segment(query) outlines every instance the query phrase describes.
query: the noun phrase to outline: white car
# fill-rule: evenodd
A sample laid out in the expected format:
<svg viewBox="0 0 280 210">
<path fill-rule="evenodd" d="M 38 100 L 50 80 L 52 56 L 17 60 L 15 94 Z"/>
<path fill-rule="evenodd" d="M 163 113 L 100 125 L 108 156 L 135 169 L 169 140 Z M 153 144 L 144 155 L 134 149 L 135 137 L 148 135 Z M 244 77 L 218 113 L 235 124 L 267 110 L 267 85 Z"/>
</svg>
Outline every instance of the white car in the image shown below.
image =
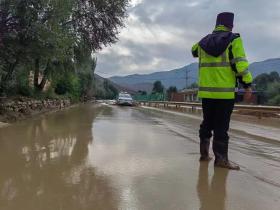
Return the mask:
<svg viewBox="0 0 280 210">
<path fill-rule="evenodd" d="M 117 100 L 117 104 L 120 105 L 127 105 L 131 106 L 134 105 L 134 102 L 130 94 L 121 92 L 122 93 L 119 93 Z"/>
</svg>

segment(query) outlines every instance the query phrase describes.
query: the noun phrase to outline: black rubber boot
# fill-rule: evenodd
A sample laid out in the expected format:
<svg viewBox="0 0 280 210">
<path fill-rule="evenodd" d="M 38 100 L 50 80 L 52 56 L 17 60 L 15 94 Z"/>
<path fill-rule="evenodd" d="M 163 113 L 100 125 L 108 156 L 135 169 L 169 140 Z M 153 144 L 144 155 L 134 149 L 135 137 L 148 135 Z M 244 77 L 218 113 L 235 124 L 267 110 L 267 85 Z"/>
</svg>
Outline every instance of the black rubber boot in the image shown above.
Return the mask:
<svg viewBox="0 0 280 210">
<path fill-rule="evenodd" d="M 231 170 L 240 170 L 240 167 L 236 164 L 232 162 L 231 162 L 228 160 L 215 160 L 214 166 L 216 167 L 225 168 Z"/>
<path fill-rule="evenodd" d="M 200 141 L 200 153 L 201 155 L 199 160 L 202 161 L 210 161 L 212 159 L 209 155 L 209 149 L 210 143 L 210 139 L 204 139 Z"/>
</svg>

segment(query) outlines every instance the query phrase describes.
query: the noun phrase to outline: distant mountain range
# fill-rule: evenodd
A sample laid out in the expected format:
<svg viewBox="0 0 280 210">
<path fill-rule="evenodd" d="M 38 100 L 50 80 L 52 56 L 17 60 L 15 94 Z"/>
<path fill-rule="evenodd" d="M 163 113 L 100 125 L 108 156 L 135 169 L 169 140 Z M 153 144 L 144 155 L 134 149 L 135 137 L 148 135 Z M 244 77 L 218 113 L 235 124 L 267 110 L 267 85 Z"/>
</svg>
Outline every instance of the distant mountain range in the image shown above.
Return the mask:
<svg viewBox="0 0 280 210">
<path fill-rule="evenodd" d="M 122 86 L 113 82 L 109 79 L 109 80 L 98 75 L 99 74 L 95 74 L 94 76 L 95 80 L 95 86 L 96 90 L 100 90 L 99 91 L 105 92 L 105 89 L 104 84 L 105 80 L 108 80 L 108 82 L 112 85 L 120 92 L 127 92 L 131 94 L 135 94 L 138 92 L 132 88 L 130 88 L 127 86 Z"/>
<path fill-rule="evenodd" d="M 197 81 L 198 69 L 198 63 L 192 63 L 192 64 L 176 69 L 168 71 L 162 71 L 149 74 L 136 74 L 125 76 L 116 76 L 109 78 L 112 82 L 118 85 L 136 91 L 141 90 L 149 92 L 152 90 L 153 84 L 155 81 L 160 80 L 166 89 L 171 86 L 176 86 L 179 90 L 184 88 L 189 85 Z M 259 62 L 255 62 L 250 65 L 249 69 L 252 73 L 254 77 L 262 73 L 269 73 L 273 71 L 277 71 L 280 75 L 280 58 L 276 58 L 274 59 L 270 59 L 263 61 Z"/>
</svg>

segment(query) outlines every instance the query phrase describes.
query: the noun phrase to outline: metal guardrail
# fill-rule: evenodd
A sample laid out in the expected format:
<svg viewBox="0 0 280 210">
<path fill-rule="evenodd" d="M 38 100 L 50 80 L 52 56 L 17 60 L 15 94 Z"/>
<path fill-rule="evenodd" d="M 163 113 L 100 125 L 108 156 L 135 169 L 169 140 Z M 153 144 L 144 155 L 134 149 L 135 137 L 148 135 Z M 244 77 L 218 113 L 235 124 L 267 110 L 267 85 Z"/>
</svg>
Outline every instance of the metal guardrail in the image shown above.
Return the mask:
<svg viewBox="0 0 280 210">
<path fill-rule="evenodd" d="M 185 107 L 189 107 L 193 108 L 197 107 L 201 107 L 202 105 L 201 103 L 189 102 L 179 102 L 161 101 L 139 101 L 137 102 L 141 105 L 156 106 L 164 106 L 162 107 L 175 106 L 176 108 Z M 235 110 L 246 110 L 260 112 L 267 112 L 280 113 L 280 106 L 271 106 L 253 105 L 244 105 L 236 104 L 234 107 Z"/>
</svg>

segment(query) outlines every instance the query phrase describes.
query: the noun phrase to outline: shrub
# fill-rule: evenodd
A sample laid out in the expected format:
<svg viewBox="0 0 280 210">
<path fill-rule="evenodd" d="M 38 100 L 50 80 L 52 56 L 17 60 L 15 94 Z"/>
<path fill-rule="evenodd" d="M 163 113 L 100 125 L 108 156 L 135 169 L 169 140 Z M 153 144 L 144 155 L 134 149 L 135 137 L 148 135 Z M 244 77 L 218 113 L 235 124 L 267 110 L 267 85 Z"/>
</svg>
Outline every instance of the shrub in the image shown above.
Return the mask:
<svg viewBox="0 0 280 210">
<path fill-rule="evenodd" d="M 54 90 L 56 94 L 61 95 L 66 95 L 73 101 L 78 101 L 80 96 L 81 91 L 80 86 L 80 82 L 78 78 L 78 77 L 71 73 L 67 73 L 67 74 L 60 78 L 56 83 Z"/>
<path fill-rule="evenodd" d="M 269 100 L 268 99 L 268 104 L 273 105 L 280 105 L 280 82 L 274 82 L 270 84 L 269 83 L 267 93 Z"/>
<path fill-rule="evenodd" d="M 270 105 L 280 105 L 280 94 L 276 96 L 269 100 L 268 103 Z"/>
<path fill-rule="evenodd" d="M 17 71 L 16 80 L 16 93 L 23 96 L 31 97 L 33 94 L 33 87 L 30 86 L 29 81 L 29 71 L 24 68 L 20 68 L 18 72 Z"/>
</svg>

